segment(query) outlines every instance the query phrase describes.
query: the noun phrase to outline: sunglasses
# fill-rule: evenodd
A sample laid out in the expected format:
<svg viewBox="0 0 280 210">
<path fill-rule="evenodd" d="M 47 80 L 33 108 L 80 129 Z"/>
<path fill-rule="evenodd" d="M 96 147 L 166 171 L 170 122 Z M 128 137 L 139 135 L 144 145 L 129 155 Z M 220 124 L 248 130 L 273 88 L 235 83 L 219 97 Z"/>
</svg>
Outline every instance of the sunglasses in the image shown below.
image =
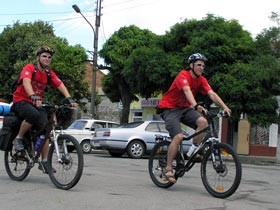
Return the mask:
<svg viewBox="0 0 280 210">
<path fill-rule="evenodd" d="M 53 56 L 42 55 L 43 58 L 46 58 L 51 59 L 52 57 Z"/>
<path fill-rule="evenodd" d="M 199 67 L 205 68 L 205 65 L 203 64 L 194 64 Z"/>
</svg>

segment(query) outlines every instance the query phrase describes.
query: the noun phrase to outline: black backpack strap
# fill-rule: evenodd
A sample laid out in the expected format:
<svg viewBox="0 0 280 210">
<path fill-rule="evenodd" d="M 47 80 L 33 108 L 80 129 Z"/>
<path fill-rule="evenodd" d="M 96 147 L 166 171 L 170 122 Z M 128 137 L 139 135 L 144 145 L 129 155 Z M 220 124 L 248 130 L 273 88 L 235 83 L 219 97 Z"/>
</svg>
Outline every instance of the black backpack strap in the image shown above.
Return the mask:
<svg viewBox="0 0 280 210">
<path fill-rule="evenodd" d="M 47 80 L 47 84 L 51 84 L 51 71 L 49 69 L 45 69 L 45 71 L 47 75 L 48 79 Z M 34 66 L 34 71 L 32 75 L 32 80 L 34 78 L 38 70 L 38 65 L 37 64 L 33 64 Z"/>
<path fill-rule="evenodd" d="M 47 75 L 48 79 L 47 84 L 51 84 L 51 71 L 49 69 L 45 69 L 45 71 Z"/>
</svg>

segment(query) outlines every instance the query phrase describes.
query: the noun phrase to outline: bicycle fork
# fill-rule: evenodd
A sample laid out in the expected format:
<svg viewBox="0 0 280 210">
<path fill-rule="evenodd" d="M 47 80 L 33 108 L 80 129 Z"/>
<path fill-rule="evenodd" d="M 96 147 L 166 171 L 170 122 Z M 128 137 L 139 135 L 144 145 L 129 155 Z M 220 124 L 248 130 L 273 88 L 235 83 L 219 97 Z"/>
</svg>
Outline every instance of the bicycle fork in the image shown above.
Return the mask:
<svg viewBox="0 0 280 210">
<path fill-rule="evenodd" d="M 63 163 L 64 161 L 62 159 L 62 155 L 60 153 L 59 148 L 58 141 L 57 141 L 59 136 L 61 133 L 60 134 L 56 134 L 54 129 L 52 130 L 53 136 L 53 141 L 55 149 L 55 151 L 57 156 L 57 160 L 59 163 Z M 63 145 L 62 146 L 65 156 L 69 155 L 68 154 L 67 146 L 66 141 L 63 141 Z"/>
<path fill-rule="evenodd" d="M 220 149 L 216 149 L 214 148 L 215 144 L 219 143 L 218 142 L 217 140 L 213 138 L 214 139 L 209 139 L 211 143 L 210 146 L 211 155 L 211 159 L 213 167 L 216 171 L 216 172 L 220 174 L 225 172 L 225 167 L 223 159 L 221 153 Z M 218 157 L 218 160 L 215 158 Z"/>
</svg>

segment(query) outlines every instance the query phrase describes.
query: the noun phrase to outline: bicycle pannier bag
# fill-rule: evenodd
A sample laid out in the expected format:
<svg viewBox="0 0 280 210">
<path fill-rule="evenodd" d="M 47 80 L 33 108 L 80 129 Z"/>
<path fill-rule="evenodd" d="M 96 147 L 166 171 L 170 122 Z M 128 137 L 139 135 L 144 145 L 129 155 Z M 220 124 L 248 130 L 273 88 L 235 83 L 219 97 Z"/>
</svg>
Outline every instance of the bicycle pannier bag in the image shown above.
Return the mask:
<svg viewBox="0 0 280 210">
<path fill-rule="evenodd" d="M 3 126 L 0 132 L 0 150 L 7 151 L 11 150 L 12 148 L 12 142 L 16 135 L 20 126 L 21 121 L 20 120 L 13 112 L 10 112 L 5 118 L 4 116 L 3 125 Z"/>
<path fill-rule="evenodd" d="M 19 117 L 17 117 L 15 113 L 11 112 L 5 117 L 4 116 L 3 125 L 3 129 L 4 127 L 11 128 L 12 130 L 16 130 L 19 129 L 21 121 L 20 121 Z"/>
<path fill-rule="evenodd" d="M 3 127 L 0 132 L 0 150 L 7 151 L 12 149 L 12 140 L 13 142 L 12 135 L 13 137 L 12 133 L 12 130 L 10 128 L 4 127 Z"/>
</svg>

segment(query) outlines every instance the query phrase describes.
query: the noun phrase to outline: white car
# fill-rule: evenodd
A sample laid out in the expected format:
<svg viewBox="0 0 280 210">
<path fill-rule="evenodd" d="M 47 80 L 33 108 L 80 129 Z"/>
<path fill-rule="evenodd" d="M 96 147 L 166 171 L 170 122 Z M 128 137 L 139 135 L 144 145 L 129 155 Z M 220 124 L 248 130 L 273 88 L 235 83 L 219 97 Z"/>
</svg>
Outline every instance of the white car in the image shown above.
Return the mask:
<svg viewBox="0 0 280 210">
<path fill-rule="evenodd" d="M 90 153 L 92 149 L 90 142 L 90 141 L 95 133 L 95 130 L 99 128 L 114 128 L 119 126 L 119 124 L 115 122 L 99 120 L 89 119 L 78 119 L 73 122 L 67 129 L 62 131 L 64 134 L 68 134 L 76 138 L 80 144 L 84 153 Z"/>
</svg>

